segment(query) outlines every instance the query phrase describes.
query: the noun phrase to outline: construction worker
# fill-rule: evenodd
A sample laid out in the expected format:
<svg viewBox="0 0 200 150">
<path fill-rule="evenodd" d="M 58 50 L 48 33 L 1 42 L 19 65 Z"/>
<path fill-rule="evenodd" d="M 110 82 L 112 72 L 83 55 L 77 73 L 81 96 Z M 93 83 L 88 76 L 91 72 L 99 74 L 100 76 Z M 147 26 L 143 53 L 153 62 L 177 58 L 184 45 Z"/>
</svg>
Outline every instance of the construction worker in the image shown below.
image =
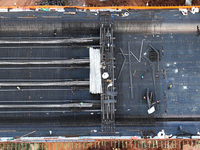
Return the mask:
<svg viewBox="0 0 200 150">
<path fill-rule="evenodd" d="M 160 100 L 157 100 L 157 101 L 151 104 L 152 105 L 161 103 L 160 102 Z"/>
<path fill-rule="evenodd" d="M 17 85 L 17 90 L 20 91 L 22 89 L 18 86 Z"/>
<path fill-rule="evenodd" d="M 57 32 L 58 31 L 54 30 L 53 35 L 54 37 L 57 36 Z"/>
<path fill-rule="evenodd" d="M 178 126 L 178 130 L 182 130 L 184 128 L 181 126 L 182 125 Z"/>
<path fill-rule="evenodd" d="M 171 85 L 167 88 L 170 89 L 172 88 L 172 85 Z"/>
<path fill-rule="evenodd" d="M 199 36 L 200 32 L 199 25 L 197 25 L 197 33 Z"/>
</svg>

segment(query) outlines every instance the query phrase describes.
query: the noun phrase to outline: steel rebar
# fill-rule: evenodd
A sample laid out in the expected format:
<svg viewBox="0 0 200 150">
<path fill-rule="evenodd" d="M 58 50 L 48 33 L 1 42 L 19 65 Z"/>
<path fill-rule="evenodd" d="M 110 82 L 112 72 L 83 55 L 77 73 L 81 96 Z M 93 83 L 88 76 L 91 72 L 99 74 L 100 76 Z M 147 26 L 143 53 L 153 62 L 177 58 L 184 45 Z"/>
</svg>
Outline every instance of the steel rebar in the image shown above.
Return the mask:
<svg viewBox="0 0 200 150">
<path fill-rule="evenodd" d="M 122 49 L 120 47 L 119 49 L 121 52 L 124 58 L 124 60 L 119 73 L 118 76 L 118 80 L 120 78 L 121 74 L 122 71 L 126 62 L 126 58 L 124 53 Z"/>
<path fill-rule="evenodd" d="M 15 87 L 19 86 L 17 87 L 24 86 L 87 86 L 89 85 L 89 81 L 66 81 L 64 82 L 0 82 L 0 86 L 17 86 Z"/>
<path fill-rule="evenodd" d="M 131 63 L 130 50 L 130 44 L 128 41 L 128 48 L 129 62 L 129 75 L 130 79 L 131 93 L 131 97 L 133 100 L 133 86 L 132 81 L 133 83 L 132 79 L 132 75 L 131 70 L 132 66 Z"/>
<path fill-rule="evenodd" d="M 67 60 L 35 60 L 37 61 L 29 60 L 24 60 L 12 61 L 10 60 L 0 61 L 0 65 L 58 65 L 63 64 L 67 65 L 72 64 L 85 64 L 90 62 L 89 59 L 71 59 Z"/>
<path fill-rule="evenodd" d="M 93 103 L 81 103 L 83 104 L 77 103 L 70 103 L 66 104 L 41 104 L 35 105 L 37 104 L 33 105 L 29 104 L 30 105 L 25 104 L 27 105 L 11 105 L 13 104 L 7 105 L 0 105 L 0 108 L 66 108 L 81 107 L 92 107 L 93 105 Z"/>
</svg>

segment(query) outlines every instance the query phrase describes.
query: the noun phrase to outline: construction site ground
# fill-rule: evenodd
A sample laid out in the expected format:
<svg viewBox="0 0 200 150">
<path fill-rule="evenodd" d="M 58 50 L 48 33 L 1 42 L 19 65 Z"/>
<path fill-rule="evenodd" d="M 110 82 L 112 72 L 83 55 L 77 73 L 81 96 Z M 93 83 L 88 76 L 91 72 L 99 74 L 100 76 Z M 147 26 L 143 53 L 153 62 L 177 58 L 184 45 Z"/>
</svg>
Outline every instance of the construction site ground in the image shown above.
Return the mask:
<svg viewBox="0 0 200 150">
<path fill-rule="evenodd" d="M 144 149 L 149 150 L 161 150 L 159 149 L 166 150 L 199 150 L 199 140 L 191 140 L 187 139 L 183 140 L 184 139 L 172 140 L 151 140 L 147 139 L 139 140 L 119 139 L 120 140 L 95 140 L 89 141 L 85 140 L 85 142 L 78 141 L 64 142 L 60 142 L 32 143 L 27 142 L 25 143 L 20 143 L 16 142 L 10 143 L 1 143 L 0 146 L 1 149 L 9 150 L 12 149 L 22 149 L 37 150 L 35 149 L 44 150 L 140 150 Z"/>
<path fill-rule="evenodd" d="M 30 6 L 37 5 L 37 2 L 40 0 L 0 0 L 0 6 L 13 6 L 15 5 L 20 6 Z"/>
<path fill-rule="evenodd" d="M 199 91 L 200 75 L 198 67 L 199 65 L 200 46 L 199 41 L 200 37 L 197 30 L 200 14 L 193 14 L 189 12 L 187 16 L 182 15 L 178 10 L 147 10 L 139 11 L 132 10 L 127 17 L 122 16 L 126 11 L 118 12 L 120 13 L 112 12 L 114 25 L 116 70 L 115 75 L 117 80 L 115 81 L 117 96 L 115 121 L 116 127 L 116 135 L 121 136 L 140 136 L 142 131 L 152 130 L 157 133 L 164 129 L 167 135 L 180 135 L 177 130 L 180 125 L 183 127 L 183 131 L 195 135 L 199 130 L 200 125 L 199 120 L 200 116 Z M 89 93 L 89 89 L 87 85 L 82 87 L 78 85 L 71 87 L 67 86 L 59 87 L 55 86 L 47 87 L 41 86 L 40 82 L 44 83 L 63 81 L 88 81 L 89 77 L 89 64 L 75 65 L 55 64 L 31 65 L 16 64 L 0 66 L 0 82 L 2 86 L 6 80 L 7 87 L 0 87 L 0 110 L 1 128 L 0 137 L 11 137 L 22 136 L 35 131 L 31 136 L 37 137 L 44 136 L 101 136 L 100 97 Z M 2 62 L 11 64 L 11 63 L 24 60 L 34 62 L 44 62 L 56 60 L 88 59 L 89 55 L 88 47 L 94 46 L 98 47 L 99 27 L 99 16 L 89 12 L 79 12 L 75 15 L 53 12 L 45 12 L 40 11 L 36 12 L 12 13 L 14 12 L 2 13 L 0 42 L 1 48 L 0 54 Z M 148 106 L 146 102 L 142 100 L 142 94 L 149 88 L 149 91 L 156 91 L 155 96 L 153 103 L 160 99 L 159 105 L 156 105 L 156 111 L 151 115 L 147 114 Z M 73 109 L 63 107 L 59 108 L 53 106 L 71 103 L 71 101 L 76 104 L 81 102 L 86 103 L 91 102 L 95 104 L 90 108 L 82 108 L 77 107 Z M 158 67 L 155 60 L 153 64 L 147 60 L 151 50 L 150 45 L 160 51 L 160 59 Z M 38 85 L 34 87 L 23 87 L 22 82 L 33 82 Z M 52 35 L 57 28 L 57 37 Z M 156 90 L 153 84 L 153 79 L 155 79 Z M 173 85 L 171 89 L 168 89 L 169 84 Z M 69 44 L 69 39 L 71 39 L 73 45 Z M 17 82 L 19 87 L 13 85 Z M 88 26 L 88 21 L 93 23 Z M 39 109 L 40 104 L 44 107 Z M 75 40 L 80 43 L 74 43 Z M 49 108 L 48 104 L 53 107 Z M 121 50 L 124 54 L 123 58 Z M 119 74 L 121 69 L 121 77 Z M 143 74 L 144 78 L 140 78 Z"/>
</svg>

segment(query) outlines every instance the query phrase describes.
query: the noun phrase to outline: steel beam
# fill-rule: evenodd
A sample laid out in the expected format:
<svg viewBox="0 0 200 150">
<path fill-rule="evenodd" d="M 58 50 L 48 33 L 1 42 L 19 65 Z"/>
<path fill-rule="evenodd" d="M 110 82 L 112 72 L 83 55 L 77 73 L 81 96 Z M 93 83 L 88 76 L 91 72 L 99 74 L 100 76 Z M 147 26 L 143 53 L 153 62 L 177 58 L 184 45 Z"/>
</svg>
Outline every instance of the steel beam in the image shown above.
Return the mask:
<svg viewBox="0 0 200 150">
<path fill-rule="evenodd" d="M 131 93 L 131 99 L 133 99 L 133 85 L 132 81 L 133 83 L 132 75 L 131 71 L 132 67 L 130 54 L 131 54 L 130 48 L 130 44 L 128 41 L 128 49 L 129 63 L 129 75 L 130 81 L 130 85 L 131 89 L 130 87 Z"/>
<path fill-rule="evenodd" d="M 70 59 L 68 60 L 20 60 L 14 61 L 10 60 L 0 61 L 0 65 L 56 65 L 63 64 L 67 65 L 72 64 L 85 64 L 90 62 L 89 59 Z"/>
<path fill-rule="evenodd" d="M 21 87 L 22 86 L 89 86 L 89 81 L 67 81 L 63 82 L 0 82 L 0 86 L 17 86 Z"/>
<path fill-rule="evenodd" d="M 86 99 L 78 100 L 59 100 L 54 99 L 50 100 L 27 100 L 29 101 L 25 100 L 11 101 L 8 100 L 0 101 L 0 104 L 5 103 L 27 103 L 25 104 L 32 103 L 46 103 L 44 104 L 49 103 L 73 103 L 71 102 L 77 103 L 84 102 L 82 103 L 87 103 L 100 104 L 100 101 L 98 100 L 84 100 Z"/>
<path fill-rule="evenodd" d="M 60 44 L 75 43 L 81 43 L 94 42 L 92 41 L 97 40 L 100 38 L 98 37 L 94 38 L 96 37 L 92 38 L 78 38 L 62 39 L 38 39 L 40 40 L 36 39 L 31 39 L 30 41 L 30 37 L 28 40 L 27 38 L 25 39 L 21 38 L 23 39 L 18 40 L 14 39 L 14 40 L 11 38 L 12 39 L 0 40 L 0 44 Z"/>
<path fill-rule="evenodd" d="M 147 88 L 147 101 L 149 109 L 151 108 L 151 103 L 149 97 L 149 88 Z"/>
<path fill-rule="evenodd" d="M 124 53 L 122 49 L 120 47 L 119 49 L 121 52 L 123 56 L 124 60 L 119 73 L 118 76 L 118 80 L 120 78 L 121 74 L 122 71 L 126 62 L 126 58 Z"/>
<path fill-rule="evenodd" d="M 32 111 L 0 111 L 0 114 L 14 114 L 12 113 L 16 114 L 23 113 L 21 114 L 28 113 L 70 113 L 75 111 L 73 110 L 62 110 L 58 111 L 58 110 L 53 111 L 55 110 L 49 111 L 34 111 L 30 110 Z M 102 110 L 98 109 L 93 109 L 89 110 L 77 110 L 74 112 L 99 112 Z"/>
<path fill-rule="evenodd" d="M 7 105 L 0 105 L 0 108 L 70 108 L 79 107 L 77 108 L 84 107 L 92 107 L 93 105 L 93 103 L 81 103 L 83 104 L 77 103 L 70 103 L 66 104 L 46 104 L 30 105 L 31 104 L 27 105 L 11 105 L 13 104 Z"/>
</svg>

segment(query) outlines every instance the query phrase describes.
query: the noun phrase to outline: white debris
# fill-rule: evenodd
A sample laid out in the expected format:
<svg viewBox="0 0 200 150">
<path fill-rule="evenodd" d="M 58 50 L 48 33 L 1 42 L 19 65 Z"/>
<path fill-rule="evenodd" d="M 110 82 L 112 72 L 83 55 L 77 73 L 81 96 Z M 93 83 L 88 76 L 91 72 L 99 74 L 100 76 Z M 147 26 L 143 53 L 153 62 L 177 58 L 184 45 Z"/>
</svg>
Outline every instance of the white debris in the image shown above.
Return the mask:
<svg viewBox="0 0 200 150">
<path fill-rule="evenodd" d="M 128 14 L 130 13 L 126 12 L 124 13 L 124 17 L 126 17 L 130 15 Z"/>
<path fill-rule="evenodd" d="M 65 9 L 61 8 L 57 8 L 57 11 L 60 12 L 65 12 Z"/>
<path fill-rule="evenodd" d="M 91 130 L 91 132 L 97 133 L 97 130 Z"/>
<path fill-rule="evenodd" d="M 187 86 L 183 86 L 183 89 L 188 89 L 188 87 Z"/>
<path fill-rule="evenodd" d="M 151 113 L 155 112 L 155 107 L 153 106 L 149 109 L 148 110 L 148 114 L 153 114 Z"/>
<path fill-rule="evenodd" d="M 108 88 L 113 86 L 113 83 L 111 81 L 107 86 Z"/>
<path fill-rule="evenodd" d="M 165 133 L 163 129 L 162 131 L 158 132 L 157 137 L 158 135 L 159 139 L 164 139 L 165 137 Z"/>
<path fill-rule="evenodd" d="M 173 136 L 172 134 L 168 135 L 166 135 L 165 131 L 162 129 L 159 133 L 158 131 L 157 137 L 158 135 L 159 139 L 163 139 L 170 138 Z"/>
<path fill-rule="evenodd" d="M 178 73 L 178 69 L 175 69 L 175 73 Z"/>
<path fill-rule="evenodd" d="M 179 9 L 179 10 L 182 14 L 183 15 L 188 15 L 188 10 L 186 9 Z"/>
<path fill-rule="evenodd" d="M 199 8 L 196 7 L 192 7 L 191 12 L 192 14 L 199 13 Z"/>
<path fill-rule="evenodd" d="M 107 79 L 109 76 L 108 72 L 104 72 L 102 75 L 103 80 L 104 79 Z"/>
<path fill-rule="evenodd" d="M 176 63 L 178 62 L 174 62 L 174 65 L 178 64 Z"/>
</svg>

